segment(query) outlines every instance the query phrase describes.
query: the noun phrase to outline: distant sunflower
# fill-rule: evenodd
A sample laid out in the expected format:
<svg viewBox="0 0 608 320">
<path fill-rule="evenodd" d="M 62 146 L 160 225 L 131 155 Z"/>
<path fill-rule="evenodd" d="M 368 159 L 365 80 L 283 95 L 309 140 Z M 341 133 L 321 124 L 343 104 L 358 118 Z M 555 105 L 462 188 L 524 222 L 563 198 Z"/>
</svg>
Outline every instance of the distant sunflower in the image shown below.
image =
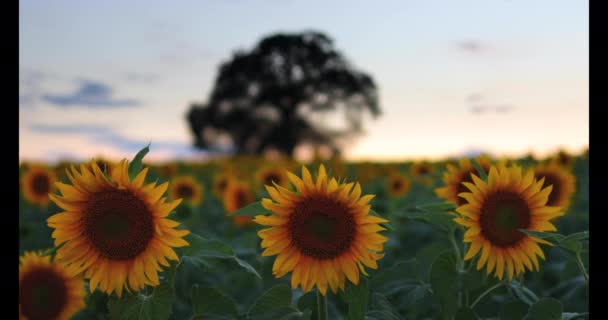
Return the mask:
<svg viewBox="0 0 608 320">
<path fill-rule="evenodd" d="M 564 150 L 559 150 L 555 155 L 550 158 L 549 162 L 555 161 L 556 162 L 560 165 L 567 168 L 571 167 L 574 163 L 575 159 L 571 154 Z"/>
<path fill-rule="evenodd" d="M 186 204 L 196 205 L 200 204 L 203 199 L 203 186 L 199 183 L 191 176 L 181 176 L 173 179 L 171 182 L 169 189 L 169 194 L 171 199 L 183 199 Z"/>
<path fill-rule="evenodd" d="M 235 180 L 230 182 L 226 189 L 224 193 L 223 200 L 224 207 L 227 214 L 230 215 L 234 212 L 254 202 L 254 196 L 249 185 L 244 182 Z M 232 218 L 235 223 L 240 226 L 250 225 L 252 220 L 250 216 L 233 216 Z"/>
<path fill-rule="evenodd" d="M 178 169 L 177 163 L 175 162 L 168 162 L 161 165 L 160 164 L 159 170 L 162 177 L 168 178 L 172 176 L 177 173 Z"/>
<path fill-rule="evenodd" d="M 50 228 L 55 229 L 52 234 L 56 245 L 65 244 L 57 250 L 56 260 L 67 265 L 70 271 L 83 272 L 86 279 L 90 279 L 89 287 L 92 293 L 98 286 L 104 292 L 110 294 L 115 291 L 120 298 L 124 287 L 127 290 L 138 291 L 146 285 L 159 286 L 158 272 L 163 270 L 158 264 L 169 267 L 168 260 L 179 260 L 173 248 L 189 245 L 183 238 L 190 231 L 174 229 L 179 223 L 166 218 L 169 214 L 181 202 L 181 198 L 167 203 L 163 196 L 168 186 L 167 182 L 158 186 L 154 183 L 144 184 L 148 168 L 143 169 L 131 182 L 128 172 L 128 160 L 123 160 L 112 168 L 111 178 L 105 177 L 95 162 L 80 166 L 80 173 L 73 165 L 68 175 L 71 185 L 57 182 L 57 186 L 63 196 L 51 195 L 51 199 L 66 211 L 50 216 L 47 221 Z"/>
<path fill-rule="evenodd" d="M 289 183 L 286 173 L 282 170 L 277 167 L 264 166 L 259 168 L 256 172 L 255 176 L 257 181 L 263 185 L 273 185 L 273 182 L 279 184 L 280 186 L 287 187 Z"/>
<path fill-rule="evenodd" d="M 40 165 L 31 165 L 27 171 L 22 175 L 21 182 L 22 193 L 25 199 L 30 202 L 42 206 L 46 206 L 49 202 L 49 194 L 55 190 L 54 184 L 56 180 L 56 176 L 55 172 Z"/>
<path fill-rule="evenodd" d="M 377 232 L 386 229 L 378 224 L 388 222 L 388 220 L 368 214 L 371 207 L 368 203 L 374 196 L 370 195 L 361 196 L 361 188 L 359 184 L 337 182 L 335 178 L 328 179 L 325 168 L 321 165 L 315 182 L 306 167 L 302 168 L 302 179 L 289 172 L 288 177 L 297 190 L 297 194 L 281 186 L 266 187 L 272 199 L 262 199 L 263 208 L 273 211 L 272 215 L 257 215 L 253 222 L 270 227 L 257 232 L 262 241 L 260 246 L 266 249 L 262 252 L 262 256 L 278 255 L 273 266 L 273 275 L 278 278 L 292 272 L 291 285 L 294 289 L 301 285 L 303 292 L 309 292 L 315 285 L 321 294 L 326 295 L 328 286 L 335 294 L 339 288 L 344 290 L 345 278 L 355 284 L 359 284 L 359 272 L 367 275 L 364 266 L 377 269 L 376 261 L 382 258 L 383 244 L 389 239 Z"/>
<path fill-rule="evenodd" d="M 463 158 L 459 160 L 459 168 L 451 164 L 447 164 L 447 170 L 443 175 L 443 181 L 446 186 L 434 189 L 437 196 L 445 200 L 453 203 L 457 205 L 462 205 L 466 203 L 466 200 L 458 196 L 461 192 L 468 192 L 467 187 L 462 183 L 465 182 L 472 183 L 471 174 L 478 174 L 476 169 L 468 158 Z M 487 175 L 491 165 L 491 160 L 485 156 L 475 158 Z"/>
<path fill-rule="evenodd" d="M 226 172 L 221 172 L 221 171 L 215 175 L 213 179 L 212 189 L 215 196 L 221 199 L 223 199 L 224 192 L 231 181 L 235 179 L 234 175 L 230 173 Z"/>
<path fill-rule="evenodd" d="M 410 183 L 408 179 L 404 175 L 397 173 L 391 173 L 387 179 L 386 184 L 386 188 L 390 196 L 394 198 L 398 198 L 407 194 L 410 190 Z"/>
<path fill-rule="evenodd" d="M 111 174 L 110 170 L 115 166 L 115 163 L 109 160 L 102 158 L 98 158 L 94 160 L 97 164 L 101 170 L 103 172 L 107 174 L 105 175 L 109 175 Z"/>
<path fill-rule="evenodd" d="M 435 169 L 431 163 L 427 161 L 419 161 L 421 162 L 416 162 L 411 165 L 410 168 L 410 173 L 412 177 L 417 178 L 426 176 L 433 173 Z"/>
<path fill-rule="evenodd" d="M 481 251 L 481 256 L 477 263 L 478 271 L 486 264 L 488 275 L 495 269 L 494 276 L 502 280 L 506 270 L 510 281 L 515 276 L 525 272 L 525 267 L 532 272 L 533 266 L 538 272 L 539 266 L 537 255 L 544 259 L 544 254 L 538 243 L 551 244 L 544 240 L 528 235 L 518 230 L 523 229 L 537 231 L 556 231 L 556 227 L 549 221 L 554 218 L 563 215 L 561 208 L 546 205 L 549 195 L 553 191 L 551 187 L 542 188 L 544 181 L 535 179 L 533 170 L 529 169 L 523 175 L 521 167 L 492 166 L 489 172 L 487 183 L 473 175 L 473 183 L 463 182 L 470 191 L 459 194 L 468 201 L 455 210 L 461 215 L 453 220 L 467 229 L 464 235 L 464 241 L 471 244 L 470 248 L 463 259 L 468 260 L 472 258 Z"/>
<path fill-rule="evenodd" d="M 550 162 L 549 164 L 539 165 L 534 168 L 534 171 L 537 179 L 541 179 L 544 178 L 544 183 L 543 187 L 553 186 L 551 193 L 549 195 L 547 205 L 552 206 L 559 206 L 565 211 L 568 209 L 572 195 L 575 190 L 575 177 L 569 170 L 555 162 Z"/>
<path fill-rule="evenodd" d="M 35 252 L 26 252 L 20 257 L 19 276 L 19 320 L 47 319 L 54 319 L 65 320 L 69 319 L 76 313 L 85 307 L 85 295 L 84 282 L 81 278 L 69 273 L 63 265 L 51 262 L 49 256 L 43 256 L 39 253 Z"/>
</svg>

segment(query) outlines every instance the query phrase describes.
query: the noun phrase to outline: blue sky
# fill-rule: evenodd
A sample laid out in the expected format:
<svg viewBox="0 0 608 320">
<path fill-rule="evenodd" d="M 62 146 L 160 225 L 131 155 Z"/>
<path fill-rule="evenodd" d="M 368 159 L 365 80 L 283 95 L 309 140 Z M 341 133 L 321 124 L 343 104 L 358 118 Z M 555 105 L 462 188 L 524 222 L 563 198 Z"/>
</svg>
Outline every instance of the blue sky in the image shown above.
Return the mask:
<svg viewBox="0 0 608 320">
<path fill-rule="evenodd" d="M 356 66 L 372 75 L 378 85 L 383 116 L 367 123 L 367 133 L 345 151 L 349 159 L 390 159 L 435 158 L 483 149 L 498 155 L 515 155 L 531 151 L 541 155 L 562 147 L 578 152 L 588 144 L 588 1 L 378 1 L 224 1 L 62 1 L 20 0 L 20 159 L 53 161 L 63 157 L 85 159 L 100 155 L 116 158 L 130 157 L 141 147 L 152 140 L 151 160 L 199 156 L 190 146 L 192 140 L 185 118 L 190 102 L 204 102 L 211 89 L 218 64 L 228 59 L 236 49 L 249 49 L 262 37 L 274 32 L 323 31 L 335 39 L 335 44 Z"/>
</svg>

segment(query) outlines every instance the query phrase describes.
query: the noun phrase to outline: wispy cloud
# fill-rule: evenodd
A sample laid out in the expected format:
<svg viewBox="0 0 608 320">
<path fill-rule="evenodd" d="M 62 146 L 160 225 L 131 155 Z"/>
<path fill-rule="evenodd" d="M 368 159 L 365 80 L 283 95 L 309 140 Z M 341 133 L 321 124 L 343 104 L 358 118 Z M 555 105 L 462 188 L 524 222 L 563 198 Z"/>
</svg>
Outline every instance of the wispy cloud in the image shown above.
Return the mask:
<svg viewBox="0 0 608 320">
<path fill-rule="evenodd" d="M 134 99 L 122 98 L 114 98 L 112 95 L 112 88 L 108 85 L 97 81 L 83 80 L 79 83 L 79 88 L 74 92 L 62 95 L 54 95 L 46 94 L 42 96 L 42 100 L 60 107 L 77 107 L 100 108 L 131 107 L 141 106 L 140 101 Z"/>
<path fill-rule="evenodd" d="M 488 44 L 484 42 L 477 40 L 468 39 L 466 40 L 462 40 L 455 43 L 456 48 L 463 52 L 469 53 L 472 54 L 480 54 L 488 52 L 492 50 L 492 47 Z"/>
<path fill-rule="evenodd" d="M 514 108 L 511 104 L 498 104 L 490 102 L 488 100 L 486 97 L 478 93 L 473 93 L 465 98 L 465 102 L 470 106 L 470 112 L 476 115 L 479 115 L 487 113 L 492 113 L 503 114 L 511 112 Z"/>
<path fill-rule="evenodd" d="M 226 150 L 200 150 L 196 149 L 190 144 L 179 141 L 155 141 L 126 137 L 114 131 L 114 129 L 108 127 L 95 125 L 82 125 L 78 124 L 56 125 L 37 123 L 29 126 L 29 129 L 34 132 L 49 135 L 53 134 L 58 135 L 79 135 L 86 136 L 93 143 L 106 145 L 114 147 L 128 153 L 132 153 L 136 152 L 149 143 L 151 143 L 154 150 L 166 152 L 178 157 L 183 156 L 190 156 L 194 154 L 209 154 L 219 152 L 226 152 Z"/>
<path fill-rule="evenodd" d="M 145 84 L 145 85 L 157 83 L 161 78 L 159 74 L 152 73 L 148 73 L 128 72 L 130 73 L 126 73 L 125 78 L 128 82 L 138 84 Z"/>
</svg>

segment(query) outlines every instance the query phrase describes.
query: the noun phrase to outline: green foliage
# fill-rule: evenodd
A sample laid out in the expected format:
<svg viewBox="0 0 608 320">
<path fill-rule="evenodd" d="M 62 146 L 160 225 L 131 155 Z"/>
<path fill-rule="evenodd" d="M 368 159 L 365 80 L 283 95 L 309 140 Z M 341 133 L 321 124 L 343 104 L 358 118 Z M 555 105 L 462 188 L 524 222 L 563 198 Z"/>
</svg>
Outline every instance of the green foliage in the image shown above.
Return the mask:
<svg viewBox="0 0 608 320">
<path fill-rule="evenodd" d="M 224 319 L 229 320 L 238 318 L 238 309 L 236 303 L 231 299 L 215 288 L 210 288 L 200 287 L 197 285 L 192 286 L 192 296 L 193 314 L 195 319 Z"/>
<path fill-rule="evenodd" d="M 171 312 L 171 307 L 174 296 L 173 288 L 168 284 L 161 284 L 153 289 L 151 295 L 146 295 L 141 293 L 125 295 L 120 298 L 114 296 L 109 299 L 108 306 L 109 312 L 111 320 L 164 320 L 168 319 Z"/>
<path fill-rule="evenodd" d="M 289 286 L 282 284 L 273 287 L 264 293 L 260 298 L 256 300 L 247 313 L 247 318 L 254 320 L 261 320 L 278 319 L 283 320 L 310 319 L 312 310 L 308 309 L 302 311 L 292 304 L 292 292 Z"/>
<path fill-rule="evenodd" d="M 129 164 L 128 172 L 131 180 L 135 178 L 138 173 L 142 170 L 143 165 L 142 161 L 145 156 L 150 150 L 150 144 L 147 145 L 147 146 L 140 150 Z"/>
<path fill-rule="evenodd" d="M 212 240 L 206 239 L 198 235 L 191 233 L 184 238 L 190 245 L 181 250 L 181 260 L 194 262 L 196 264 L 207 265 L 207 259 L 214 259 L 212 258 L 232 260 L 238 264 L 243 269 L 259 278 L 261 278 L 260 274 L 247 262 L 237 257 L 230 246 L 219 240 Z"/>
</svg>

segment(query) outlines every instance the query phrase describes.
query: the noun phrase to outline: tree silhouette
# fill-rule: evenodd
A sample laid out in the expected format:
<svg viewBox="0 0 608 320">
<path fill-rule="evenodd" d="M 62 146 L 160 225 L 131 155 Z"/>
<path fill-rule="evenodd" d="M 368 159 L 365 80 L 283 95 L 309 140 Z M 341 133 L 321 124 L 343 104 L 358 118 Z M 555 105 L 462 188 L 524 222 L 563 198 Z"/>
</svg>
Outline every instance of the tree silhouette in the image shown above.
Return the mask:
<svg viewBox="0 0 608 320">
<path fill-rule="evenodd" d="M 195 147 L 210 148 L 220 146 L 230 146 L 238 153 L 259 154 L 272 149 L 291 155 L 297 145 L 304 143 L 328 146 L 334 153 L 339 153 L 341 144 L 362 132 L 363 113 L 368 109 L 373 117 L 380 115 L 376 85 L 370 76 L 353 68 L 349 62 L 334 48 L 332 39 L 320 32 L 306 32 L 295 34 L 275 34 L 262 39 L 251 52 L 236 52 L 231 60 L 221 65 L 207 104 L 192 104 L 187 117 L 195 139 Z M 342 121 L 342 129 L 337 127 Z"/>
</svg>

